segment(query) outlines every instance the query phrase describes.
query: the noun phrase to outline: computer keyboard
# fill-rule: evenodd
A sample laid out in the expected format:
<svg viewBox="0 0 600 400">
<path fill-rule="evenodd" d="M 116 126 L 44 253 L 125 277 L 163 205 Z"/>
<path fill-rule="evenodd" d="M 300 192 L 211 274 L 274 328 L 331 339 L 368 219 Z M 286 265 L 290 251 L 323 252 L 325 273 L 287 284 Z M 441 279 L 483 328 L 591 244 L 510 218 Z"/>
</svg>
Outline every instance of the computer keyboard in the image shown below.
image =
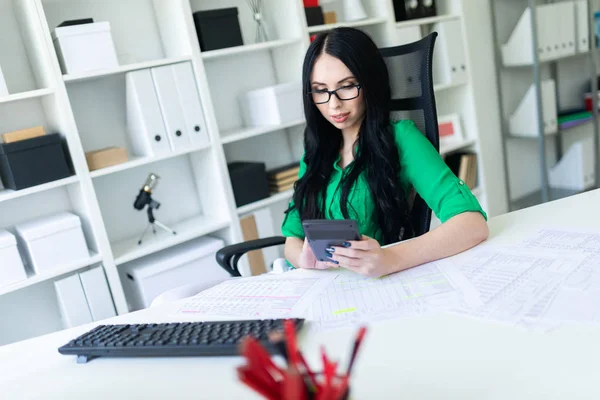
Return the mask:
<svg viewBox="0 0 600 400">
<path fill-rule="evenodd" d="M 96 357 L 104 356 L 115 357 L 171 356 L 232 356 L 240 354 L 239 345 L 242 338 L 248 335 L 252 336 L 262 343 L 269 352 L 275 353 L 275 346 L 268 341 L 268 333 L 274 330 L 283 330 L 283 319 L 269 319 L 267 320 L 221 321 L 213 322 L 193 322 L 141 324 L 101 325 L 74 339 L 58 349 L 59 353 L 66 355 L 78 355 L 77 363 L 85 363 Z M 292 319 L 297 330 L 301 329 L 304 319 Z"/>
</svg>

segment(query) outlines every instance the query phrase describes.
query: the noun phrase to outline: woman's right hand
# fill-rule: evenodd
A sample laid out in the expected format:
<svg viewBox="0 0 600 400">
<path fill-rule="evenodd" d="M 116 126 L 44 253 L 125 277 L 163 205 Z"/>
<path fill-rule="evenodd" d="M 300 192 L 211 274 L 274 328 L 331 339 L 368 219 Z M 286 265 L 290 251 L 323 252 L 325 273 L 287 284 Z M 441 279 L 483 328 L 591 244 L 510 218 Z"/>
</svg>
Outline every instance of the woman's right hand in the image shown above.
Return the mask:
<svg viewBox="0 0 600 400">
<path fill-rule="evenodd" d="M 308 241 L 305 237 L 299 260 L 299 267 L 309 269 L 323 269 L 336 268 L 339 266 L 332 262 L 328 262 L 318 261 L 312 249 L 308 243 Z"/>
</svg>

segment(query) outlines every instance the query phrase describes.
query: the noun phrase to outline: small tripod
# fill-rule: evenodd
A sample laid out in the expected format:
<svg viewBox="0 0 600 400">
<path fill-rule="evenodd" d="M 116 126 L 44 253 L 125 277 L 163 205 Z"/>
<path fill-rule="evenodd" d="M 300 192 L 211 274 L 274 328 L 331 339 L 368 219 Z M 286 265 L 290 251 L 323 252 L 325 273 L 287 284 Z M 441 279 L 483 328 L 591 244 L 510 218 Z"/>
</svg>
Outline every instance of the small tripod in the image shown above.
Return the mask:
<svg viewBox="0 0 600 400">
<path fill-rule="evenodd" d="M 153 234 L 156 234 L 156 226 L 176 236 L 177 232 L 166 226 L 166 225 L 155 219 L 153 211 L 154 209 L 158 209 L 160 207 L 160 203 L 152 199 L 151 198 L 147 205 L 147 211 L 149 223 L 148 224 L 138 242 L 138 245 L 141 245 L 144 238 L 149 228 L 152 227 Z"/>
</svg>

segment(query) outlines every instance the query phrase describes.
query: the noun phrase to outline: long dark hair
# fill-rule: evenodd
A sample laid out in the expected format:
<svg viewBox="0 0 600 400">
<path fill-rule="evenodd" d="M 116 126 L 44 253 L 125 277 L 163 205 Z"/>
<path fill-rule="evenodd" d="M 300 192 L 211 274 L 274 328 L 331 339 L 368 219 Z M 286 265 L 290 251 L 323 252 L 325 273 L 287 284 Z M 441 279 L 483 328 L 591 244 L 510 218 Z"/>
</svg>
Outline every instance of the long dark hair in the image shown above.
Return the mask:
<svg viewBox="0 0 600 400">
<path fill-rule="evenodd" d="M 303 87 L 304 109 L 307 125 L 304 135 L 304 161 L 307 167 L 305 174 L 295 183 L 294 206 L 298 208 L 301 219 L 325 219 L 326 190 L 334 163 L 338 156 L 343 139 L 340 131 L 322 116 L 310 97 L 311 85 L 310 79 L 314 64 L 319 55 L 324 52 L 342 61 L 358 80 L 365 103 L 365 116 L 360 128 L 357 140 L 358 148 L 354 155 L 354 161 L 346 168 L 350 168 L 343 181 L 340 207 L 344 218 L 349 218 L 348 205 L 349 191 L 362 173 L 366 170 L 366 178 L 375 206 L 375 216 L 384 244 L 396 242 L 402 238 L 402 233 L 410 229 L 407 197 L 399 182 L 400 163 L 398 151 L 390 123 L 390 87 L 387 67 L 375 44 L 368 35 L 359 30 L 351 28 L 337 28 L 317 36 L 308 48 L 303 65 Z"/>
</svg>

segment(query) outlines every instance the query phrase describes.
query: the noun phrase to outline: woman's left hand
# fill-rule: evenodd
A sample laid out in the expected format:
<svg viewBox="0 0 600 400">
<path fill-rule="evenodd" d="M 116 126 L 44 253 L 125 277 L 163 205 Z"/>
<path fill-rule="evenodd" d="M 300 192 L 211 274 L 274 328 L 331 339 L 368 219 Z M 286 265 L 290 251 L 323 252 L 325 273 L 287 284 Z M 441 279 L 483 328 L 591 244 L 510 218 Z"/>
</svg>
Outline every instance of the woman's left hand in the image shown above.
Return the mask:
<svg viewBox="0 0 600 400">
<path fill-rule="evenodd" d="M 396 271 L 397 267 L 391 253 L 382 247 L 375 239 L 362 235 L 362 239 L 358 241 L 349 241 L 344 244 L 344 247 L 334 246 L 327 249 L 331 255 L 331 259 L 339 264 L 339 266 L 349 269 L 369 277 L 380 277 Z"/>
</svg>

